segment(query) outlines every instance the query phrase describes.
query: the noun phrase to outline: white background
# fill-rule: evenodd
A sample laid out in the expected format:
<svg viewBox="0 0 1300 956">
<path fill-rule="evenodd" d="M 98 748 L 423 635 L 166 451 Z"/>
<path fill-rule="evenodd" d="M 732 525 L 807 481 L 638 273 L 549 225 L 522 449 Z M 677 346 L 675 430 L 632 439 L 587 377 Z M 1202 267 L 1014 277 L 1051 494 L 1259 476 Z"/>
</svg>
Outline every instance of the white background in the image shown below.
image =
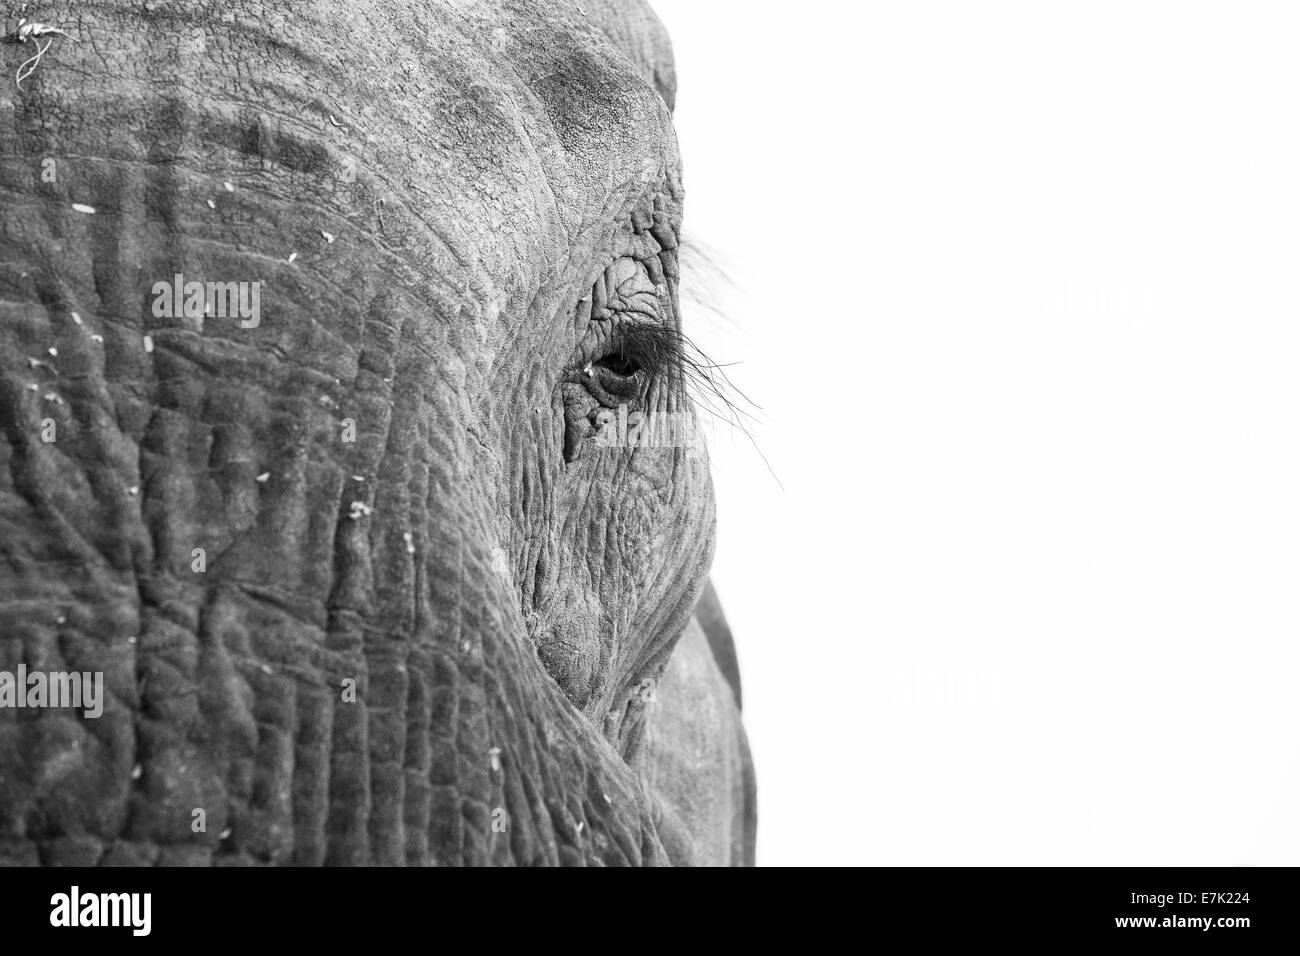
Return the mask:
<svg viewBox="0 0 1300 956">
<path fill-rule="evenodd" d="M 759 772 L 760 864 L 1300 864 L 1300 4 L 1252 2 L 766 2 L 655 0 L 676 46 L 680 85 L 677 118 L 688 174 L 687 230 L 726 260 L 740 292 L 726 297 L 733 328 L 699 310 L 687 321 L 719 361 L 744 361 L 732 377 L 764 410 L 752 431 L 783 489 L 744 438 L 721 429 L 713 441 L 721 536 L 714 576 L 740 646 L 747 724 Z"/>
</svg>

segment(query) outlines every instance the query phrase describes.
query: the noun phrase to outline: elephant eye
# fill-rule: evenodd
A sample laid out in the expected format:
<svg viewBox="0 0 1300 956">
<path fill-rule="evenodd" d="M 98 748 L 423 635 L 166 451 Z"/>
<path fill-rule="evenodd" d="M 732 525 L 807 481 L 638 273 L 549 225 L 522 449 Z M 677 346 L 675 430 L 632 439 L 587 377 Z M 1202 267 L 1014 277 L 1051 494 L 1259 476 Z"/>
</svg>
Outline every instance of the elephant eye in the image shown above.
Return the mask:
<svg viewBox="0 0 1300 956">
<path fill-rule="evenodd" d="M 616 377 L 627 378 L 635 375 L 642 369 L 636 360 L 620 351 L 617 355 L 611 355 L 601 359 L 595 364 L 604 371 Z"/>
<path fill-rule="evenodd" d="M 602 392 L 619 402 L 636 400 L 653 384 L 658 383 L 670 387 L 680 382 L 684 353 L 683 338 L 675 327 L 653 322 L 639 321 L 627 318 L 616 318 L 600 346 L 583 369 L 587 381 L 598 394 Z"/>
<path fill-rule="evenodd" d="M 560 380 L 565 420 L 563 457 L 566 462 L 578 461 L 585 446 L 598 436 L 600 416 L 621 407 L 645 414 L 656 408 L 691 415 L 694 409 L 732 419 L 737 411 L 723 367 L 709 360 L 681 329 L 674 285 L 678 276 L 675 256 L 661 251 L 652 256 L 620 258 L 605 269 L 590 293 L 577 301 L 575 308 L 580 340 Z"/>
<path fill-rule="evenodd" d="M 665 407 L 688 412 L 695 408 L 734 421 L 743 412 L 731 397 L 733 390 L 721 365 L 711 362 L 668 316 L 613 310 L 589 323 L 586 336 L 562 380 L 565 422 L 562 459 L 571 464 L 579 459 L 582 449 L 599 434 L 601 415 L 623 406 L 636 413 Z"/>
</svg>

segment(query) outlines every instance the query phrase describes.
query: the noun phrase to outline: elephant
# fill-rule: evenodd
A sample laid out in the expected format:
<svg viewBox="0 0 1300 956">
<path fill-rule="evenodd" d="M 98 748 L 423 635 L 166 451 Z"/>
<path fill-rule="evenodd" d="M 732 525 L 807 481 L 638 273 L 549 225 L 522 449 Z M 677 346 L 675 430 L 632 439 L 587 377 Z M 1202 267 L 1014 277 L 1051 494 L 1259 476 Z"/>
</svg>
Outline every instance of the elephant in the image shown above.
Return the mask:
<svg viewBox="0 0 1300 956">
<path fill-rule="evenodd" d="M 0 863 L 8 865 L 752 865 L 756 826 L 754 769 L 743 728 L 734 642 L 709 579 L 717 526 L 707 453 L 690 441 L 644 442 L 654 419 L 692 422 L 710 369 L 684 332 L 681 281 L 682 167 L 671 115 L 677 89 L 669 37 L 642 0 L 411 0 L 268 5 L 240 0 L 59 1 L 41 5 L 0 54 L 0 395 L 0 674 L 103 675 L 102 713 L 94 717 L 54 699 L 0 706 Z M 643 428 L 620 442 L 600 440 L 630 413 Z"/>
</svg>

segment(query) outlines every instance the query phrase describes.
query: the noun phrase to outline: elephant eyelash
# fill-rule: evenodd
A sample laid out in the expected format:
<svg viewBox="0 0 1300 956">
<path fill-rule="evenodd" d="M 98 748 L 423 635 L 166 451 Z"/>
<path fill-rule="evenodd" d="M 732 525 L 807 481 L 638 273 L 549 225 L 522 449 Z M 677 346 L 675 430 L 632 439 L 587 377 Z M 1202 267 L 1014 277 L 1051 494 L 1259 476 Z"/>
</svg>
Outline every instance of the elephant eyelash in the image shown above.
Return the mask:
<svg viewBox="0 0 1300 956">
<path fill-rule="evenodd" d="M 741 419 L 750 417 L 743 404 L 753 404 L 730 380 L 725 371 L 728 365 L 716 363 L 685 333 L 674 325 L 625 321 L 616 323 L 609 348 L 600 361 L 620 374 L 634 374 L 639 371 L 665 382 L 670 388 L 681 387 L 687 398 L 699 408 L 740 427 L 747 432 Z"/>
<path fill-rule="evenodd" d="M 628 376 L 642 370 L 649 376 L 665 378 L 671 384 L 680 380 L 686 359 L 686 348 L 681 335 L 675 328 L 662 324 L 624 320 L 615 323 L 608 346 L 600 361 Z"/>
</svg>

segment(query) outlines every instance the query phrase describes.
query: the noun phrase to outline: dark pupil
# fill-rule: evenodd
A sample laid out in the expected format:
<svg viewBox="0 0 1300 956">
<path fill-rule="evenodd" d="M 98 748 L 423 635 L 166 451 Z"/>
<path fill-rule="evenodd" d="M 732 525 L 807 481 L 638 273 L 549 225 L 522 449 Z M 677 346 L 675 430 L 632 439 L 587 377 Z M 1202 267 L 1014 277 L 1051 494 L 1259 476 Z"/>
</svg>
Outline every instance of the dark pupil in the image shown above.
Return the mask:
<svg viewBox="0 0 1300 956">
<path fill-rule="evenodd" d="M 629 377 L 637 372 L 639 368 L 635 361 L 624 354 L 617 354 L 608 356 L 600 360 L 597 364 L 615 375 Z"/>
</svg>

